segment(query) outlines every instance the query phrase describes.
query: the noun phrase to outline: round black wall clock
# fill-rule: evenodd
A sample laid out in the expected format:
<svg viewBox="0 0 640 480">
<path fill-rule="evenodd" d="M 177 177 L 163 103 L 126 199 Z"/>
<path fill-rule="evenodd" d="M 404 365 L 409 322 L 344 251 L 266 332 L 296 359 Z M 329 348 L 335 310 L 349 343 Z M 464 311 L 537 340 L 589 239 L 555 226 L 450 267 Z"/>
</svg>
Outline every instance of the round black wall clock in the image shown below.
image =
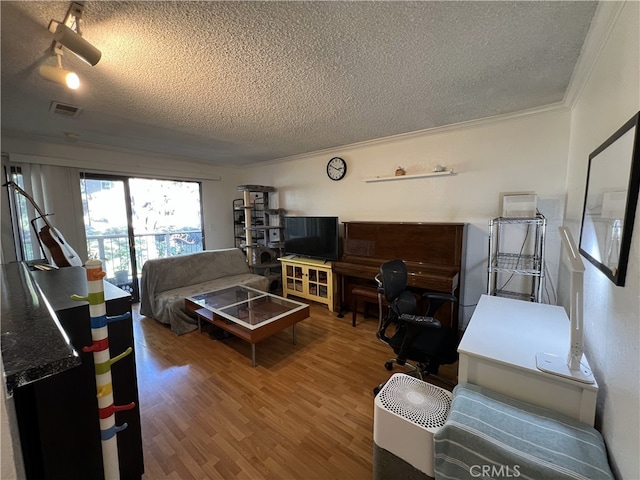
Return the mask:
<svg viewBox="0 0 640 480">
<path fill-rule="evenodd" d="M 330 179 L 337 181 L 342 179 L 346 175 L 347 167 L 345 160 L 339 157 L 334 157 L 328 162 L 327 167 L 327 174 Z"/>
</svg>

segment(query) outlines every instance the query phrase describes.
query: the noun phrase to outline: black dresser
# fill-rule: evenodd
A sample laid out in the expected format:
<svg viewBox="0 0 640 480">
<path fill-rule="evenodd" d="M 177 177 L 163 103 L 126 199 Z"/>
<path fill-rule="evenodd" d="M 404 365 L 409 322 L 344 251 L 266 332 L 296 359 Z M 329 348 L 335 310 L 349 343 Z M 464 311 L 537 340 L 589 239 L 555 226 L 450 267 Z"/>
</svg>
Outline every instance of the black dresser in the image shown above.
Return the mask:
<svg viewBox="0 0 640 480">
<path fill-rule="evenodd" d="M 85 296 L 87 292 L 86 272 L 83 267 L 70 267 L 48 271 L 29 271 L 24 264 L 3 265 L 2 319 L 3 351 L 7 389 L 13 393 L 27 479 L 103 479 L 101 436 L 98 412 L 93 354 L 82 352 L 82 348 L 92 344 L 89 306 L 87 302 L 71 300 L 71 294 Z M 123 405 L 136 402 L 134 409 L 116 412 L 116 425 L 128 424 L 127 428 L 117 434 L 119 467 L 121 479 L 140 479 L 144 471 L 132 320 L 128 319 L 108 323 L 111 358 L 132 347 L 134 351 L 111 366 L 114 405 Z M 130 294 L 104 281 L 105 300 L 107 316 L 116 316 L 132 310 Z M 51 359 L 53 347 L 60 359 Z M 65 335 L 68 339 L 67 351 L 64 350 Z M 43 316 L 43 308 L 50 311 Z"/>
</svg>

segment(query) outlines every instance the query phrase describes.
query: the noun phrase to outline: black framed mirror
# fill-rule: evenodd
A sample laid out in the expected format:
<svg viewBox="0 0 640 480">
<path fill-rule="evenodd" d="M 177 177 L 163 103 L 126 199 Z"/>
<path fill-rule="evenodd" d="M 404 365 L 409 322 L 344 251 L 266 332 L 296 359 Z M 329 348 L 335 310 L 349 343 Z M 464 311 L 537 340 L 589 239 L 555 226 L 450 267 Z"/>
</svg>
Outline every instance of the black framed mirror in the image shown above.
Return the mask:
<svg viewBox="0 0 640 480">
<path fill-rule="evenodd" d="M 639 121 L 640 111 L 626 123 L 589 156 L 589 166 L 586 186 L 579 246 L 580 253 L 608 277 L 616 286 L 624 286 L 640 182 Z"/>
</svg>

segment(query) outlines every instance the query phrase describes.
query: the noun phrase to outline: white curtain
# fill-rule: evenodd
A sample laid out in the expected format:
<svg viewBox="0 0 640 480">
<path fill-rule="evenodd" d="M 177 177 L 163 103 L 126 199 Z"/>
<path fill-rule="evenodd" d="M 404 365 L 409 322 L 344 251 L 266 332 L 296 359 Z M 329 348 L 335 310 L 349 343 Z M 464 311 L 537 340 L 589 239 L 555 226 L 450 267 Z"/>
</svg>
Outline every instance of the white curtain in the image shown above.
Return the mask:
<svg viewBox="0 0 640 480">
<path fill-rule="evenodd" d="M 66 242 L 79 256 L 83 264 L 87 258 L 87 244 L 84 224 L 80 183 L 80 173 L 76 168 L 28 163 L 10 163 L 10 165 L 19 166 L 25 182 L 24 190 L 32 196 L 35 202 L 47 216 L 49 223 L 58 230 Z"/>
</svg>

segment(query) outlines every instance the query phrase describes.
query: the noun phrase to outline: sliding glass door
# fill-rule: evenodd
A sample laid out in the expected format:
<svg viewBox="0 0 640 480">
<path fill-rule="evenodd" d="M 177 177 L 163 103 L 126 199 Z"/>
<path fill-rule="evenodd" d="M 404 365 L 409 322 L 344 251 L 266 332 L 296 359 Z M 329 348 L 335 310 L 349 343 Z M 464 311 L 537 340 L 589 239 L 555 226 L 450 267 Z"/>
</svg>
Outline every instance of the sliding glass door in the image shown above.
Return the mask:
<svg viewBox="0 0 640 480">
<path fill-rule="evenodd" d="M 130 292 L 134 301 L 139 301 L 139 280 L 142 267 L 147 260 L 203 250 L 202 216 L 200 183 L 194 182 L 162 180 L 85 174 L 81 180 L 84 216 L 89 257 L 102 260 L 106 280 Z"/>
</svg>

